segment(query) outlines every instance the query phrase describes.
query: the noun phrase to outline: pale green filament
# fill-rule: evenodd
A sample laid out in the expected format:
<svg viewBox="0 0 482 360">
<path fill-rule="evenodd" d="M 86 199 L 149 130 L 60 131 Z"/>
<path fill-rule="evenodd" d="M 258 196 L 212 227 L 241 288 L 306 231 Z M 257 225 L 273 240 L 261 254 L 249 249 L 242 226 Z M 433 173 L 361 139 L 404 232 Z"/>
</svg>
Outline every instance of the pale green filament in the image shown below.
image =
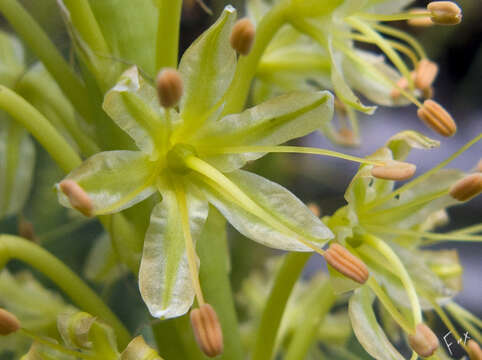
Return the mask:
<svg viewBox="0 0 482 360">
<path fill-rule="evenodd" d="M 365 234 L 364 239 L 366 242 L 377 250 L 386 258 L 393 267 L 402 283 L 408 296 L 411 307 L 414 323 L 414 325 L 418 324 L 422 322 L 422 316 L 421 309 L 417 294 L 413 283 L 406 269 L 394 251 L 382 240 L 370 234 Z"/>
<path fill-rule="evenodd" d="M 231 198 L 236 199 L 236 202 L 247 211 L 261 219 L 278 231 L 287 235 L 295 238 L 304 245 L 323 256 L 324 255 L 324 251 L 301 237 L 288 227 L 275 218 L 258 205 L 235 184 L 219 171 L 206 162 L 194 156 L 189 156 L 184 161 L 187 167 L 199 173 L 214 182 L 219 187 L 229 194 Z"/>
<path fill-rule="evenodd" d="M 482 133 L 473 139 L 463 146 L 457 151 L 449 157 L 433 168 L 422 175 L 411 181 L 402 186 L 396 190 L 382 197 L 381 197 L 366 205 L 365 209 L 368 210 L 375 207 L 379 206 L 405 191 L 410 189 L 424 181 L 444 167 L 449 163 L 460 155 L 467 150 L 481 139 L 482 139 Z"/>
<path fill-rule="evenodd" d="M 446 306 L 449 311 L 456 313 L 461 317 L 462 317 L 473 323 L 482 329 L 482 320 L 481 320 L 471 313 L 456 303 L 452 301 L 451 301 Z"/>
<path fill-rule="evenodd" d="M 404 32 L 388 26 L 380 24 L 372 24 L 372 27 L 382 33 L 386 34 L 404 41 L 411 45 L 413 49 L 417 52 L 420 58 L 427 58 L 426 54 L 423 48 L 414 37 Z"/>
<path fill-rule="evenodd" d="M 371 231 L 375 232 L 391 234 L 399 235 L 404 236 L 411 236 L 435 240 L 430 242 L 424 242 L 424 245 L 432 242 L 439 241 L 470 241 L 477 242 L 482 241 L 482 236 L 458 234 L 452 233 L 435 233 L 431 232 L 419 231 L 400 229 L 382 226 L 372 225 L 366 225 L 365 227 Z"/>
<path fill-rule="evenodd" d="M 185 244 L 188 264 L 191 275 L 191 279 L 198 303 L 199 307 L 205 304 L 205 303 L 200 284 L 197 266 L 196 254 L 194 244 L 191 234 L 189 220 L 189 216 L 185 192 L 183 185 L 175 178 L 172 182 L 174 186 L 179 209 L 181 217 L 182 228 L 184 235 Z"/>
<path fill-rule="evenodd" d="M 464 330 L 468 331 L 472 337 L 474 337 L 480 344 L 482 341 L 482 336 L 480 332 L 468 319 L 460 314 L 457 307 L 450 305 L 457 305 L 454 303 L 450 303 L 446 305 L 446 308 L 451 315 L 463 326 Z"/>
<path fill-rule="evenodd" d="M 435 311 L 445 325 L 457 340 L 462 338 L 461 337 L 455 327 L 449 318 L 444 311 L 437 302 L 437 301 L 433 299 L 430 297 L 428 297 Z M 467 348 L 465 344 L 464 344 L 462 340 L 459 345 L 462 346 L 467 352 Z"/>
<path fill-rule="evenodd" d="M 424 11 L 422 12 L 410 12 L 394 14 L 386 14 L 364 13 L 358 13 L 353 16 L 367 20 L 380 21 L 397 21 L 413 19 L 418 18 L 424 18 L 432 16 L 430 11 Z"/>
<path fill-rule="evenodd" d="M 477 224 L 472 226 L 471 226 L 463 228 L 464 229 L 456 230 L 449 233 L 453 235 L 466 234 L 472 234 L 481 233 L 482 231 L 482 224 Z"/>
<path fill-rule="evenodd" d="M 288 153 L 309 154 L 333 157 L 347 160 L 369 165 L 382 166 L 386 164 L 382 161 L 365 159 L 329 150 L 316 148 L 292 146 L 263 146 L 250 145 L 246 146 L 220 147 L 205 147 L 201 146 L 197 147 L 199 153 L 207 155 L 233 154 L 252 153 Z"/>
</svg>

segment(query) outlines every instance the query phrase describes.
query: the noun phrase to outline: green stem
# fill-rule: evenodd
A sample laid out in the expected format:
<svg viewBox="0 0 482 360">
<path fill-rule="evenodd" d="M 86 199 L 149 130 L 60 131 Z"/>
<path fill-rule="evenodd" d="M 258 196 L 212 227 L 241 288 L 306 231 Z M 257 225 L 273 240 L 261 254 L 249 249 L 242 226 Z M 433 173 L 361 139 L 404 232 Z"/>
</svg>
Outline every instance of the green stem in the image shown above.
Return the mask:
<svg viewBox="0 0 482 360">
<path fill-rule="evenodd" d="M 130 336 L 128 331 L 115 315 L 102 301 L 93 290 L 88 287 L 76 274 L 57 258 L 44 249 L 30 241 L 15 236 L 7 235 L 0 235 L 0 263 L 4 264 L 11 259 L 18 259 L 28 264 L 45 275 L 50 279 L 71 298 L 75 304 L 85 311 L 95 316 L 99 316 L 112 326 L 115 331 L 119 341 L 119 345 L 123 348 L 127 345 L 130 340 Z"/>
<path fill-rule="evenodd" d="M 343 159 L 364 164 L 380 166 L 384 165 L 384 161 L 371 160 L 354 156 L 344 154 L 339 152 L 323 149 L 306 147 L 292 146 L 263 146 L 249 145 L 247 146 L 217 147 L 198 147 L 197 150 L 203 154 L 212 154 L 216 155 L 223 154 L 256 153 L 286 153 L 309 154 L 331 157 Z"/>
<path fill-rule="evenodd" d="M 88 92 L 85 86 L 73 71 L 69 65 L 58 51 L 47 35 L 36 22 L 16 0 L 0 0 L 0 12 L 5 16 L 12 26 L 38 58 L 39 58 L 56 81 L 66 96 L 74 106 L 78 112 L 87 120 L 92 119 L 91 105 Z"/>
<path fill-rule="evenodd" d="M 180 24 L 182 4 L 182 0 L 158 0 L 158 7 L 159 11 L 157 37 L 156 44 L 156 72 L 165 67 L 177 68 L 179 43 Z"/>
<path fill-rule="evenodd" d="M 327 279 L 318 288 L 315 294 L 307 305 L 303 316 L 298 327 L 295 331 L 287 351 L 285 358 L 287 360 L 305 359 L 310 347 L 316 339 L 317 331 L 320 325 L 328 312 L 333 305 L 336 299 L 334 292 L 328 279 Z"/>
<path fill-rule="evenodd" d="M 44 116 L 31 105 L 27 101 L 17 94 L 4 86 L 0 85 L 0 108 L 11 115 L 14 119 L 25 127 L 47 151 L 62 169 L 67 173 L 76 167 L 80 165 L 81 161 L 80 157 Z"/>
<path fill-rule="evenodd" d="M 197 244 L 197 252 L 200 259 L 200 267 L 199 271 L 200 279 L 206 301 L 214 307 L 218 315 L 223 331 L 224 347 L 224 351 L 220 359 L 231 360 L 243 360 L 244 356 L 240 338 L 239 328 L 229 276 L 230 266 L 229 251 L 227 242 L 226 221 L 222 215 L 212 206 L 209 210 L 209 215 L 200 238 Z"/>
<path fill-rule="evenodd" d="M 275 341 L 284 311 L 288 300 L 293 288 L 311 254 L 299 253 L 292 252 L 286 255 L 275 279 L 265 306 L 258 329 L 253 353 L 252 360 L 269 360 L 273 358 Z"/>
<path fill-rule="evenodd" d="M 366 205 L 366 210 L 376 207 L 395 197 L 403 192 L 412 188 L 418 184 L 424 181 L 444 167 L 453 160 L 467 150 L 477 142 L 482 139 L 482 132 L 480 134 L 463 146 L 457 151 L 439 164 L 433 168 L 422 175 L 411 181 L 402 186 L 396 190 Z"/>
<path fill-rule="evenodd" d="M 227 92 L 225 107 L 223 111 L 223 115 L 240 112 L 246 102 L 252 79 L 254 78 L 258 64 L 266 48 L 271 40 L 277 32 L 286 21 L 286 15 L 292 1 L 284 0 L 276 4 L 271 9 L 263 18 L 257 27 L 255 41 L 249 55 L 240 57 L 238 63 L 234 77 L 230 87 Z"/>
<path fill-rule="evenodd" d="M 364 234 L 364 241 L 376 249 L 385 257 L 395 270 L 404 287 L 410 302 L 413 317 L 414 325 L 418 324 L 422 322 L 422 316 L 421 309 L 417 294 L 413 283 L 406 269 L 394 251 L 382 240 L 370 234 Z"/>
</svg>

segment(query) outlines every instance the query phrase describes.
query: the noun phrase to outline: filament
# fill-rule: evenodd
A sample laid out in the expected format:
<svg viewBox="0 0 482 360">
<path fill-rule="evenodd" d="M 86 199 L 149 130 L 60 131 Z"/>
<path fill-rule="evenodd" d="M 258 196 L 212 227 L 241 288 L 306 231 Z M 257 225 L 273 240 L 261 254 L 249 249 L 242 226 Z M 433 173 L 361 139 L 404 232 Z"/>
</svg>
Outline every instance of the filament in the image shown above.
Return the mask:
<svg viewBox="0 0 482 360">
<path fill-rule="evenodd" d="M 380 21 L 399 21 L 412 19 L 417 18 L 426 17 L 430 17 L 431 13 L 429 10 L 424 12 L 410 12 L 394 14 L 385 14 L 363 13 L 358 13 L 353 16 L 367 20 Z"/>
<path fill-rule="evenodd" d="M 385 25 L 379 24 L 372 24 L 372 27 L 382 33 L 386 34 L 404 41 L 411 45 L 413 49 L 417 52 L 420 58 L 427 58 L 426 54 L 422 47 L 415 38 L 408 34 L 404 32 Z"/>
<path fill-rule="evenodd" d="M 371 225 L 367 225 L 366 228 L 374 232 L 384 233 L 391 234 L 399 235 L 414 236 L 423 238 L 436 240 L 457 241 L 482 241 L 482 236 L 475 236 L 459 234 L 447 233 L 438 233 L 418 231 L 401 229 L 391 228 L 383 226 Z M 427 240 L 424 245 L 429 243 Z"/>
</svg>

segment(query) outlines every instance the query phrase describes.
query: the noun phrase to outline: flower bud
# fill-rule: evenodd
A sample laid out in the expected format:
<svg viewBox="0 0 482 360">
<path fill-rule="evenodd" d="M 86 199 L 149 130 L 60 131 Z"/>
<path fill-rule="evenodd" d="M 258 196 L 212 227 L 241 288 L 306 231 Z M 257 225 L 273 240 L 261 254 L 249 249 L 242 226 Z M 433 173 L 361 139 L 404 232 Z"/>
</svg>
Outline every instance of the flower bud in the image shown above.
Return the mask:
<svg viewBox="0 0 482 360">
<path fill-rule="evenodd" d="M 470 360 L 482 360 L 482 350 L 478 344 L 474 340 L 470 339 L 467 344 L 467 347 Z"/>
<path fill-rule="evenodd" d="M 223 336 L 221 326 L 216 313 L 210 304 L 204 304 L 197 309 L 193 309 L 190 314 L 191 323 L 197 344 L 206 356 L 213 357 L 220 355 L 223 351 Z"/>
<path fill-rule="evenodd" d="M 449 190 L 449 193 L 451 197 L 459 201 L 466 201 L 476 196 L 482 192 L 482 173 L 473 173 L 461 179 L 451 186 Z"/>
<path fill-rule="evenodd" d="M 460 23 L 462 19 L 462 12 L 459 6 L 455 3 L 451 1 L 433 1 L 428 4 L 427 10 L 431 12 L 431 19 L 433 23 L 441 25 L 455 25 Z"/>
<path fill-rule="evenodd" d="M 183 82 L 181 77 L 178 71 L 171 68 L 167 68 L 162 70 L 159 74 L 157 78 L 157 90 L 160 103 L 163 107 L 168 108 L 176 106 L 181 98 L 183 94 Z"/>
<path fill-rule="evenodd" d="M 16 316 L 9 312 L 4 309 L 0 309 L 0 335 L 5 336 L 15 332 L 19 330 L 21 326 L 19 321 L 16 317 Z"/>
<path fill-rule="evenodd" d="M 232 48 L 242 55 L 247 55 L 250 51 L 254 41 L 255 35 L 255 28 L 252 22 L 248 18 L 244 18 L 237 21 L 232 30 L 230 37 L 230 41 Z"/>
<path fill-rule="evenodd" d="M 415 164 L 393 160 L 385 161 L 385 165 L 381 166 L 374 166 L 371 171 L 372 176 L 381 179 L 399 181 L 406 180 L 410 178 L 415 174 L 416 168 Z"/>
<path fill-rule="evenodd" d="M 429 127 L 441 135 L 447 137 L 454 135 L 457 129 L 455 122 L 452 117 L 441 105 L 436 102 L 429 99 L 425 100 L 422 107 L 418 109 L 417 114 L 420 119 Z"/>
<path fill-rule="evenodd" d="M 350 253 L 347 249 L 340 245 L 336 243 L 332 243 L 329 248 L 324 255 L 326 262 L 338 271 L 349 278 L 361 284 L 363 284 L 368 280 L 369 274 L 368 270 L 365 264 L 358 258 Z"/>
<path fill-rule="evenodd" d="M 313 213 L 316 217 L 320 217 L 321 216 L 321 212 L 319 206 L 316 204 L 312 202 L 311 202 L 307 204 L 307 206 Z"/>
<path fill-rule="evenodd" d="M 426 17 L 419 17 L 410 19 L 406 22 L 411 26 L 420 27 L 426 27 L 431 26 L 434 24 L 429 16 L 424 16 Z M 425 13 L 428 11 L 424 8 L 414 8 L 409 11 L 411 13 Z"/>
<path fill-rule="evenodd" d="M 408 337 L 409 345 L 419 356 L 424 357 L 429 357 L 435 352 L 439 345 L 439 342 L 437 337 L 429 327 L 423 323 L 419 323 L 416 327 L 416 331 L 415 334 L 410 334 Z"/>
<path fill-rule="evenodd" d="M 60 182 L 59 187 L 62 192 L 67 196 L 72 206 L 84 215 L 88 217 L 93 216 L 93 205 L 92 201 L 88 195 L 75 181 L 67 179 Z"/>
<path fill-rule="evenodd" d="M 415 73 L 415 86 L 419 89 L 423 90 L 429 88 L 432 84 L 436 77 L 438 72 L 438 68 L 437 64 L 427 59 L 422 59 L 418 64 Z"/>
</svg>

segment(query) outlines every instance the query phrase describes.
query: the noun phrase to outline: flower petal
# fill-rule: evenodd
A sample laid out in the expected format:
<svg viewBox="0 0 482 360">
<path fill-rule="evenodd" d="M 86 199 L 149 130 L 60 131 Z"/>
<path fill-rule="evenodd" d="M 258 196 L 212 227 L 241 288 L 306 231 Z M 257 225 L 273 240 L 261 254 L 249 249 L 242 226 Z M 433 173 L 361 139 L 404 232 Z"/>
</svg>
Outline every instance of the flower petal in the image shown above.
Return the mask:
<svg viewBox="0 0 482 360">
<path fill-rule="evenodd" d="M 221 99 L 231 82 L 235 71 L 236 61 L 236 55 L 229 42 L 229 37 L 236 18 L 236 11 L 232 6 L 227 6 L 219 19 L 188 48 L 182 58 L 179 67 L 184 83 L 185 93 L 180 103 L 181 115 L 187 125 L 197 122 L 211 110 Z"/>
<path fill-rule="evenodd" d="M 193 303 L 194 295 L 194 290 L 189 269 L 180 212 L 175 192 L 167 186 L 163 186 L 160 190 L 163 197 L 162 202 L 156 205 L 152 211 L 150 224 L 146 234 L 139 275 L 139 284 L 141 295 L 149 310 L 154 317 L 165 319 L 180 316 L 187 312 Z M 200 236 L 203 226 L 208 214 L 208 203 L 195 191 L 197 190 L 192 185 L 187 186 L 186 197 L 192 238 L 195 242 Z"/>
<path fill-rule="evenodd" d="M 118 212 L 135 204 L 143 200 L 152 194 L 155 190 L 154 182 L 157 177 L 155 163 L 148 160 L 147 156 L 140 152 L 128 151 L 110 151 L 96 154 L 85 161 L 76 169 L 69 174 L 65 179 L 74 181 L 86 192 L 93 204 L 93 211 L 95 215 L 100 215 Z M 61 192 L 57 183 L 59 201 L 63 206 L 71 207 L 69 200 L 65 194 Z"/>
<path fill-rule="evenodd" d="M 367 286 L 364 286 L 355 290 L 349 301 L 349 313 L 353 329 L 358 340 L 366 351 L 377 360 L 403 360 L 404 358 L 394 347 L 387 338 L 383 330 L 377 321 L 372 305 L 374 297 Z"/>
<path fill-rule="evenodd" d="M 330 230 L 297 198 L 285 188 L 258 175 L 241 170 L 237 170 L 225 175 L 261 208 L 273 218 L 290 230 L 289 234 L 280 231 L 262 219 L 245 210 L 235 199 L 225 194 L 220 186 L 210 185 L 204 185 L 203 190 L 210 203 L 214 205 L 238 231 L 247 237 L 264 245 L 274 248 L 291 251 L 312 251 L 312 249 L 300 242 L 300 238 L 320 247 L 333 236 Z M 295 233 L 298 237 L 293 236 Z"/>
<path fill-rule="evenodd" d="M 321 92 L 299 92 L 283 95 L 244 111 L 240 114 L 229 115 L 218 121 L 208 123 L 193 140 L 195 146 L 204 146 L 209 147 L 213 145 L 219 147 L 259 145 L 272 146 L 280 144 L 292 139 L 304 136 L 320 128 L 325 122 L 330 121 L 333 113 L 333 97 L 329 92 L 323 91 Z M 228 172 L 243 166 L 247 161 L 259 158 L 265 154 L 262 153 L 245 153 L 241 154 L 233 154 L 212 156 L 206 155 L 206 160 L 224 172 Z"/>
<path fill-rule="evenodd" d="M 138 67 L 134 66 L 123 73 L 118 82 L 112 89 L 107 92 L 104 99 L 103 108 L 106 112 L 114 121 L 117 125 L 133 138 L 140 150 L 152 156 L 150 158 L 156 158 L 159 150 L 164 145 L 165 132 L 168 131 L 165 121 L 165 111 L 159 104 L 156 90 L 148 83 L 144 79 L 139 73 Z M 171 116 L 177 119 L 175 111 L 171 111 Z"/>
</svg>

